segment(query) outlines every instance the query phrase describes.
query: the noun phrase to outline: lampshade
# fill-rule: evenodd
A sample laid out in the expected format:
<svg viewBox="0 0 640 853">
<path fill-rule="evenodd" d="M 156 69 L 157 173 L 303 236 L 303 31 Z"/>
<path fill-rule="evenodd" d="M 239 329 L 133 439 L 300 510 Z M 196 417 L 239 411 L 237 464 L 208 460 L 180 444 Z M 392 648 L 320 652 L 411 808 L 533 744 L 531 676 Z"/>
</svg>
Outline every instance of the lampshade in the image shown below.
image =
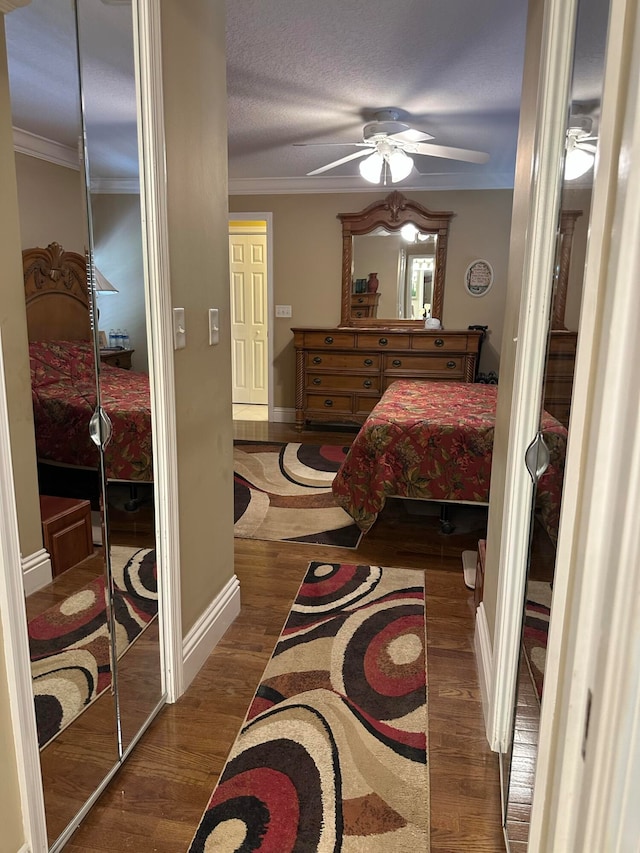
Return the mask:
<svg viewBox="0 0 640 853">
<path fill-rule="evenodd" d="M 387 155 L 387 159 L 390 169 L 392 182 L 395 183 L 401 181 L 409 175 L 413 168 L 413 160 L 401 149 L 396 148 Z"/>
<path fill-rule="evenodd" d="M 378 152 L 376 151 L 365 159 L 360 162 L 359 166 L 359 170 L 363 178 L 372 183 L 377 183 L 380 181 L 383 163 L 383 156 Z"/>
<path fill-rule="evenodd" d="M 566 180 L 574 180 L 586 173 L 593 165 L 595 158 L 594 154 L 581 148 L 575 147 L 571 147 L 567 152 L 565 159 L 565 167 L 564 176 Z"/>
<path fill-rule="evenodd" d="M 98 268 L 94 266 L 94 278 L 95 290 L 100 293 L 114 293 L 119 292 L 117 288 L 104 276 Z"/>
</svg>

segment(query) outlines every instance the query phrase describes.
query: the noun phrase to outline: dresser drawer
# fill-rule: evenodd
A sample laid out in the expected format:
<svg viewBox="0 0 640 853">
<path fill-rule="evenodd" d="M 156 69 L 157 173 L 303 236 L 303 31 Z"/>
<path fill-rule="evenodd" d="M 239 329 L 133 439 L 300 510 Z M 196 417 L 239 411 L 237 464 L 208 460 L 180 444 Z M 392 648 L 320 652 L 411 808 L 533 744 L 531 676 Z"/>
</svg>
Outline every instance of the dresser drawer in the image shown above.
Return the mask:
<svg viewBox="0 0 640 853">
<path fill-rule="evenodd" d="M 304 347 L 314 349 L 323 348 L 330 348 L 334 349 L 347 348 L 352 349 L 355 343 L 355 334 L 350 332 L 336 331 L 332 330 L 329 332 L 307 332 L 304 336 Z"/>
<path fill-rule="evenodd" d="M 352 394 L 328 392 L 324 394 L 305 393 L 305 408 L 310 417 L 314 413 L 326 413 L 333 412 L 343 415 L 352 413 L 353 399 Z"/>
<path fill-rule="evenodd" d="M 425 335 L 415 334 L 412 341 L 412 349 L 416 350 L 425 351 L 443 352 L 450 351 L 465 352 L 468 347 L 468 342 L 467 335 L 461 334 L 446 334 L 448 333 L 436 334 L 430 333 Z"/>
<path fill-rule="evenodd" d="M 360 415 L 364 416 L 368 416 L 380 398 L 380 396 L 369 396 L 361 394 L 357 394 L 356 397 L 354 410 L 356 415 Z"/>
<path fill-rule="evenodd" d="M 369 332 L 365 333 L 358 333 L 357 338 L 357 347 L 360 349 L 387 349 L 391 350 L 402 349 L 409 349 L 411 344 L 411 335 L 407 334 L 387 334 L 384 332 Z"/>
<path fill-rule="evenodd" d="M 464 375 L 465 357 L 445 356 L 439 356 L 435 355 L 430 357 L 407 355 L 384 355 L 383 368 L 385 373 L 405 373 L 409 371 L 418 371 L 426 377 L 440 376 L 455 379 L 460 378 Z"/>
<path fill-rule="evenodd" d="M 566 356 L 568 357 L 550 355 L 547 360 L 546 369 L 546 375 L 547 379 L 563 379 L 573 381 L 573 377 L 575 369 L 575 361 L 573 356 Z"/>
<path fill-rule="evenodd" d="M 309 372 L 307 375 L 307 387 L 310 391 L 316 388 L 328 391 L 357 390 L 365 390 L 371 392 L 379 392 L 380 384 L 379 374 L 375 374 L 370 376 L 360 375 L 338 374 L 328 374 Z"/>
<path fill-rule="evenodd" d="M 307 369 L 316 370 L 320 368 L 325 369 L 354 370 L 369 370 L 373 372 L 378 371 L 380 367 L 381 359 L 377 353 L 361 353 L 355 352 L 349 353 L 318 351 L 311 351 L 306 354 L 305 364 Z"/>
</svg>

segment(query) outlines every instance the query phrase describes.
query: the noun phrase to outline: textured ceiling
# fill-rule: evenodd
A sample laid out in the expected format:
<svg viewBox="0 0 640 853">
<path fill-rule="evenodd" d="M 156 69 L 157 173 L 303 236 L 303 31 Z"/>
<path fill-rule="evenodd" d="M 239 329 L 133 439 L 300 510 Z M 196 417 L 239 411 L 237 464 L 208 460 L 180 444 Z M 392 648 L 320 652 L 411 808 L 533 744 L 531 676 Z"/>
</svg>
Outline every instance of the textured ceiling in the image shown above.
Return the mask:
<svg viewBox="0 0 640 853">
<path fill-rule="evenodd" d="M 362 126 L 376 109 L 396 107 L 410 124 L 433 135 L 435 144 L 476 149 L 490 153 L 488 164 L 480 165 L 433 157 L 414 157 L 417 167 L 400 188 L 487 188 L 512 186 L 514 168 L 527 5 L 525 0 L 285 0 L 227 0 L 227 80 L 229 100 L 229 172 L 231 192 L 339 191 L 348 188 L 369 189 L 358 173 L 358 160 L 308 179 L 306 173 L 358 149 L 344 145 L 295 146 L 300 142 L 361 142 Z M 7 15 L 7 37 L 14 126 L 75 149 L 79 126 L 73 19 L 69 0 L 32 0 L 32 4 Z M 79 0 L 81 50 L 91 169 L 95 177 L 128 179 L 137 175 L 133 72 L 129 6 L 107 5 L 101 0 Z M 583 0 L 585 41 L 579 60 L 583 99 L 593 98 L 592 57 L 603 55 L 604 29 L 602 0 Z"/>
</svg>

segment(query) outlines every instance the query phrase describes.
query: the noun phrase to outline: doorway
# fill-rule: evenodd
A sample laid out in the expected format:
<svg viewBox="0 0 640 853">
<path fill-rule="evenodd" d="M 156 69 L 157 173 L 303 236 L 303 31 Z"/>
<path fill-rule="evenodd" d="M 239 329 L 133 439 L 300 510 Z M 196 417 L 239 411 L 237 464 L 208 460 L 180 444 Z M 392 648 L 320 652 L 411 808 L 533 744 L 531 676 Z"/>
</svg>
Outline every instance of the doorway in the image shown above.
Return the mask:
<svg viewBox="0 0 640 853">
<path fill-rule="evenodd" d="M 270 323 L 272 301 L 271 248 L 270 213 L 233 214 L 229 219 L 229 248 L 232 345 L 232 399 L 234 420 L 269 421 L 271 408 L 272 366 Z"/>
</svg>

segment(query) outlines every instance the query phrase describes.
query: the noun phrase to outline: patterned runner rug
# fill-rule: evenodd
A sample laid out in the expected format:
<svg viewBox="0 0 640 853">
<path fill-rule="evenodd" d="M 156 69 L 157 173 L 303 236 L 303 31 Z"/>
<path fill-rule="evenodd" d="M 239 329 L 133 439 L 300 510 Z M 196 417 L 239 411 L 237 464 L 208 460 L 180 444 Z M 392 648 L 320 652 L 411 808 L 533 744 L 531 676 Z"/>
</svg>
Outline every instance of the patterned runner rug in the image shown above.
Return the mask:
<svg viewBox="0 0 640 853">
<path fill-rule="evenodd" d="M 539 699 L 542 698 L 545 665 L 549 626 L 552 591 L 550 583 L 539 581 L 529 581 L 527 587 L 527 595 L 523 641 L 527 664 Z"/>
<path fill-rule="evenodd" d="M 234 443 L 234 535 L 239 538 L 311 543 L 356 548 L 362 534 L 350 516 L 334 501 L 331 484 L 349 448 L 340 446 L 238 441 Z"/>
<path fill-rule="evenodd" d="M 190 853 L 257 851 L 261 853 L 413 853 L 429 851 L 429 781 L 426 745 L 427 724 L 424 586 L 423 572 L 372 566 L 311 562 L 282 633 L 190 848 Z"/>
<path fill-rule="evenodd" d="M 110 645 L 106 611 L 104 578 L 97 577 L 83 588 L 32 620 L 28 625 L 32 674 L 39 745 L 42 749 L 110 686 L 111 680 Z M 157 614 L 157 578 L 155 550 L 112 545 L 111 560 L 114 582 L 114 609 L 117 657 L 121 656 Z"/>
</svg>

